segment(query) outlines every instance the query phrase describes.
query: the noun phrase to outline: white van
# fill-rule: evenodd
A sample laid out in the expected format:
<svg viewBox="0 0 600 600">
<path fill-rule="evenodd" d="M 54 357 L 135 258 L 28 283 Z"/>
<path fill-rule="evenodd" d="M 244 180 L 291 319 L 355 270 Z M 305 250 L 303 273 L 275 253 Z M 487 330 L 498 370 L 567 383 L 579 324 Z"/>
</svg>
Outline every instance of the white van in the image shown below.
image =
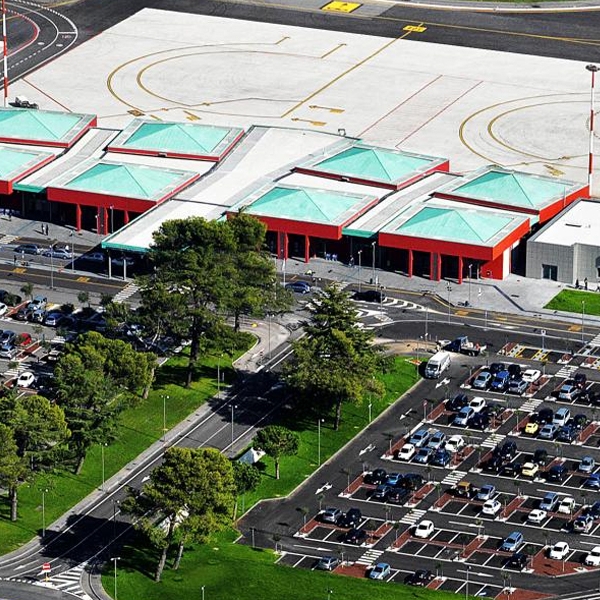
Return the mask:
<svg viewBox="0 0 600 600">
<path fill-rule="evenodd" d="M 430 358 L 425 367 L 424 374 L 426 378 L 435 379 L 440 377 L 444 371 L 449 368 L 451 359 L 450 357 L 450 353 L 446 351 L 439 351 Z"/>
</svg>

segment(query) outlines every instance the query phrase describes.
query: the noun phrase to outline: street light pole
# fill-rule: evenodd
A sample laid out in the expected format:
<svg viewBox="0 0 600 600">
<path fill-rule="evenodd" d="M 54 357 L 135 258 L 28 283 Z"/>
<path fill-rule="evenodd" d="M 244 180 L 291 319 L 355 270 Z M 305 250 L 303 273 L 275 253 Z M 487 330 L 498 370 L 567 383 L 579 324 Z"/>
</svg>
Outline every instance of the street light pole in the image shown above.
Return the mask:
<svg viewBox="0 0 600 600">
<path fill-rule="evenodd" d="M 220 354 L 217 358 L 217 400 L 221 401 L 220 400 L 220 359 L 221 355 Z"/>
<path fill-rule="evenodd" d="M 118 600 L 117 589 L 117 563 L 119 559 L 120 561 L 120 557 L 112 557 L 111 559 L 114 563 L 114 600 Z"/>
<path fill-rule="evenodd" d="M 205 586 L 201 586 L 201 600 L 205 600 Z"/>
<path fill-rule="evenodd" d="M 50 255 L 50 263 L 51 267 L 50 278 L 50 289 L 53 290 L 54 288 L 54 275 L 53 254 L 53 249 L 51 245 L 49 249 Z"/>
<path fill-rule="evenodd" d="M 450 300 L 451 286 L 449 282 L 447 282 L 448 302 L 448 323 L 450 323 L 451 317 L 451 307 Z"/>
<path fill-rule="evenodd" d="M 169 395 L 164 395 L 162 396 L 163 402 L 163 433 L 162 440 L 164 444 L 166 441 L 167 424 L 166 423 L 166 404 L 168 399 L 169 401 Z"/>
<path fill-rule="evenodd" d="M 373 241 L 371 245 L 372 245 L 372 284 L 375 284 L 375 257 L 376 241 Z"/>
<path fill-rule="evenodd" d="M 596 72 L 600 69 L 597 65 L 589 64 L 585 68 L 591 73 L 590 104 L 590 120 L 589 149 L 588 172 L 588 181 L 589 195 L 592 196 L 593 170 L 594 133 L 594 99 L 595 77 Z"/>
<path fill-rule="evenodd" d="M 44 539 L 46 534 L 46 528 L 45 507 L 45 495 L 48 491 L 48 489 L 43 489 L 41 490 L 42 496 L 42 539 Z"/>
<path fill-rule="evenodd" d="M 357 255 L 358 253 L 358 291 L 360 294 L 361 290 L 361 278 L 362 258 L 362 249 L 357 251 Z"/>
<path fill-rule="evenodd" d="M 102 478 L 101 491 L 104 492 L 105 490 L 105 460 L 104 449 L 106 445 L 105 443 L 101 443 L 101 456 L 102 474 Z"/>
<path fill-rule="evenodd" d="M 268 358 L 270 361 L 271 357 L 271 328 L 272 314 L 268 312 L 268 339 L 269 337 L 268 344 Z"/>
<path fill-rule="evenodd" d="M 5 108 L 8 107 L 8 65 L 7 58 L 8 54 L 7 43 L 6 11 L 6 5 L 5 0 L 2 0 L 1 6 L 2 14 L 2 30 L 3 52 L 3 86 L 4 100 L 3 104 Z"/>
<path fill-rule="evenodd" d="M 468 600 L 469 592 L 469 580 L 470 566 L 467 565 L 466 570 L 466 581 L 465 596 L 465 600 Z"/>
</svg>

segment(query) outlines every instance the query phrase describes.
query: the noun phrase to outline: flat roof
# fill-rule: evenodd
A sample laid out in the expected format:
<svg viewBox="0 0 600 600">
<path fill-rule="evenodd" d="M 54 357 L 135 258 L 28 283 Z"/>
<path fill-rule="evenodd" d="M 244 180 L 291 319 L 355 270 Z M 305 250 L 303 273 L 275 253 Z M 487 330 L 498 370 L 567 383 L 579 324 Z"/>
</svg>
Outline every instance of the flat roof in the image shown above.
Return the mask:
<svg viewBox="0 0 600 600">
<path fill-rule="evenodd" d="M 370 146 L 363 144 L 356 144 L 354 146 L 313 164 L 311 169 L 341 176 L 349 176 L 360 179 L 388 184 L 397 184 L 447 161 L 447 160 L 403 151 Z"/>
<path fill-rule="evenodd" d="M 198 175 L 193 172 L 131 164 L 123 164 L 103 159 L 99 160 L 88 160 L 78 165 L 53 181 L 49 187 L 62 189 L 140 199 L 151 201 L 157 201 L 172 193 L 185 184 L 194 180 Z"/>
<path fill-rule="evenodd" d="M 110 145 L 109 151 L 157 154 L 165 153 L 181 157 L 218 161 L 232 147 L 244 132 L 243 128 L 208 125 L 196 123 L 151 121 L 142 119 L 134 119 Z"/>
<path fill-rule="evenodd" d="M 538 242 L 563 246 L 572 246 L 576 244 L 581 244 L 600 247 L 600 202 L 593 200 L 579 200 L 570 205 L 567 209 L 558 215 L 531 238 L 528 243 Z"/>
<path fill-rule="evenodd" d="M 438 202 L 436 199 L 410 207 L 381 230 L 389 234 L 393 234 L 480 246 L 494 247 L 518 226 L 529 220 L 528 216 L 518 213 L 466 206 L 458 202 Z"/>
<path fill-rule="evenodd" d="M 19 148 L 12 148 L 5 146 L 0 146 L 0 179 L 6 181 L 10 181 L 29 171 L 44 162 L 51 159 L 55 156 L 53 153 L 36 150 L 26 150 Z"/>
<path fill-rule="evenodd" d="M 94 125 L 96 119 L 95 115 L 66 112 L 13 108 L 0 108 L 0 141 L 27 144 L 39 144 L 65 147 L 69 146 L 89 128 Z"/>
<path fill-rule="evenodd" d="M 357 213 L 378 198 L 371 196 L 315 188 L 275 185 L 269 189 L 258 193 L 258 198 L 254 195 L 248 201 L 242 201 L 241 205 L 245 206 L 245 212 L 251 215 L 292 220 L 307 223 L 316 223 L 330 225 L 343 225 Z"/>
<path fill-rule="evenodd" d="M 567 196 L 578 189 L 583 188 L 582 184 L 526 173 L 506 170 L 498 167 L 493 167 L 479 170 L 467 178 L 467 181 L 448 191 L 449 194 L 475 200 L 483 200 L 509 206 L 536 209 L 540 209 Z"/>
</svg>

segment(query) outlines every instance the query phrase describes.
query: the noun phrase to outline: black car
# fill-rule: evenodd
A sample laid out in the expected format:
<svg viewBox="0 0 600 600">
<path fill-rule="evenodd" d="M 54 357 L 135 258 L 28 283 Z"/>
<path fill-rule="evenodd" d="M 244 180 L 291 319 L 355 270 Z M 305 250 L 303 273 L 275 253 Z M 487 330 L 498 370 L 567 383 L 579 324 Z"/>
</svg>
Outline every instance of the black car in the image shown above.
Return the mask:
<svg viewBox="0 0 600 600">
<path fill-rule="evenodd" d="M 574 384 L 574 385 L 582 390 L 584 390 L 587 386 L 587 377 L 585 373 L 581 372 L 576 372 L 573 378 Z"/>
<path fill-rule="evenodd" d="M 431 571 L 423 569 L 418 569 L 415 573 L 407 575 L 404 581 L 406 584 L 414 586 L 425 586 L 434 579 L 434 575 Z"/>
<path fill-rule="evenodd" d="M 571 443 L 577 439 L 578 433 L 576 429 L 568 425 L 565 425 L 560 428 L 557 435 L 556 440 L 560 442 Z"/>
<path fill-rule="evenodd" d="M 458 393 L 455 397 L 447 401 L 446 405 L 446 409 L 453 412 L 458 412 L 464 407 L 468 405 L 469 401 L 468 396 L 464 393 Z"/>
<path fill-rule="evenodd" d="M 540 410 L 537 414 L 537 421 L 540 425 L 553 423 L 552 422 L 554 418 L 554 413 L 552 409 L 548 408 L 545 408 Z"/>
<path fill-rule="evenodd" d="M 527 554 L 520 552 L 516 552 L 511 556 L 507 559 L 504 566 L 507 568 L 516 569 L 522 571 L 527 565 L 529 560 Z"/>
<path fill-rule="evenodd" d="M 413 491 L 417 490 L 422 487 L 424 482 L 424 478 L 420 475 L 415 473 L 408 473 L 401 479 L 400 486 L 406 489 Z"/>
<path fill-rule="evenodd" d="M 487 460 L 482 464 L 482 469 L 487 472 L 498 473 L 502 469 L 504 462 L 502 458 L 497 455 L 493 455 Z"/>
<path fill-rule="evenodd" d="M 27 305 L 28 306 L 23 306 L 12 316 L 17 320 L 23 321 L 30 320 L 35 310 L 34 308 Z"/>
<path fill-rule="evenodd" d="M 392 487 L 388 492 L 386 499 L 388 503 L 399 505 L 405 503 L 411 495 L 411 491 L 405 488 L 399 487 Z"/>
<path fill-rule="evenodd" d="M 505 465 L 502 469 L 501 474 L 508 477 L 514 477 L 521 474 L 522 468 L 522 464 L 518 462 L 510 463 Z"/>
<path fill-rule="evenodd" d="M 512 380 L 516 380 L 521 379 L 521 369 L 520 365 L 516 364 L 511 364 L 509 365 L 508 365 L 507 369 L 510 375 L 510 379 Z"/>
<path fill-rule="evenodd" d="M 391 490 L 391 486 L 385 484 L 381 484 L 371 493 L 371 499 L 383 501 L 387 498 L 387 493 Z"/>
<path fill-rule="evenodd" d="M 481 412 L 477 413 L 469 420 L 468 425 L 471 428 L 483 431 L 483 430 L 487 429 L 490 425 L 491 420 L 489 415 L 485 413 Z"/>
<path fill-rule="evenodd" d="M 493 452 L 493 455 L 499 456 L 505 461 L 511 460 L 516 456 L 517 452 L 517 444 L 513 441 L 506 441 L 500 446 L 496 446 Z"/>
<path fill-rule="evenodd" d="M 488 369 L 491 374 L 495 375 L 500 372 L 506 370 L 506 367 L 504 363 L 499 362 L 495 362 L 490 365 Z"/>
<path fill-rule="evenodd" d="M 586 508 L 585 513 L 590 515 L 595 519 L 599 519 L 600 517 L 600 501 L 596 501 L 595 503 L 590 506 Z"/>
<path fill-rule="evenodd" d="M 352 297 L 356 300 L 360 300 L 370 302 L 375 302 L 379 303 L 383 302 L 386 298 L 385 294 L 378 290 L 364 290 L 366 291 L 358 292 L 354 293 Z"/>
<path fill-rule="evenodd" d="M 353 528 L 344 535 L 344 542 L 352 544 L 359 545 L 365 542 L 367 538 L 367 534 L 364 530 Z"/>
<path fill-rule="evenodd" d="M 362 518 L 362 514 L 360 510 L 356 508 L 350 508 L 338 521 L 338 525 L 341 527 L 346 527 L 353 528 L 357 527 L 360 522 Z"/>
<path fill-rule="evenodd" d="M 533 462 L 540 466 L 546 466 L 548 462 L 548 454 L 547 450 L 541 448 L 534 451 L 533 457 Z"/>
<path fill-rule="evenodd" d="M 378 468 L 367 474 L 364 478 L 364 482 L 368 484 L 379 485 L 383 483 L 387 480 L 387 472 L 383 469 Z"/>
<path fill-rule="evenodd" d="M 482 413 L 490 416 L 491 417 L 495 417 L 500 415 L 505 411 L 505 407 L 497 403 L 491 402 L 486 404 L 486 406 L 482 409 Z"/>
<path fill-rule="evenodd" d="M 568 469 L 564 465 L 560 464 L 561 465 L 555 465 L 550 468 L 546 473 L 546 480 L 550 482 L 562 482 L 566 478 L 568 473 Z"/>
</svg>

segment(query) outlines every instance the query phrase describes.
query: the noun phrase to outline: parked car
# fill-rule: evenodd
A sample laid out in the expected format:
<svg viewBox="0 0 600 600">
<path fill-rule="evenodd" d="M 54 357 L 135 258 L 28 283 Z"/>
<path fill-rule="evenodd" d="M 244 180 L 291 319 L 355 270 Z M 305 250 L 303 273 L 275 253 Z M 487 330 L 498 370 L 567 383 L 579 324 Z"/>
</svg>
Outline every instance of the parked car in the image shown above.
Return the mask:
<svg viewBox="0 0 600 600">
<path fill-rule="evenodd" d="M 419 569 L 412 574 L 407 575 L 404 581 L 406 584 L 414 586 L 425 586 L 434 579 L 434 575 L 431 571 L 423 569 Z"/>
<path fill-rule="evenodd" d="M 539 448 L 534 451 L 532 462 L 542 467 L 547 465 L 548 461 L 548 453 L 546 449 L 542 448 Z"/>
<path fill-rule="evenodd" d="M 36 295 L 31 301 L 29 305 L 33 310 L 44 309 L 46 308 L 47 304 L 47 298 L 44 296 L 40 295 Z"/>
<path fill-rule="evenodd" d="M 361 301 L 382 303 L 386 299 L 386 295 L 382 292 L 378 290 L 367 290 L 359 292 L 355 292 L 352 297 L 353 299 Z"/>
<path fill-rule="evenodd" d="M 105 263 L 107 259 L 105 254 L 101 252 L 93 252 L 82 255 L 81 259 L 86 261 L 98 263 Z"/>
<path fill-rule="evenodd" d="M 459 393 L 450 399 L 446 402 L 446 409 L 452 412 L 457 412 L 465 406 L 467 406 L 469 402 L 467 395 L 463 393 Z"/>
<path fill-rule="evenodd" d="M 552 423 L 558 427 L 565 426 L 571 418 L 571 414 L 569 409 L 565 407 L 560 407 L 554 415 Z"/>
<path fill-rule="evenodd" d="M 539 465 L 533 462 L 529 461 L 523 465 L 521 473 L 523 477 L 535 478 L 535 477 L 539 471 Z"/>
<path fill-rule="evenodd" d="M 473 378 L 472 387 L 475 389 L 479 389 L 483 390 L 487 389 L 490 385 L 492 380 L 492 374 L 488 371 L 480 371 L 474 379 Z"/>
<path fill-rule="evenodd" d="M 385 501 L 388 495 L 388 493 L 393 487 L 386 484 L 381 484 L 374 489 L 370 496 L 372 500 L 379 501 Z"/>
<path fill-rule="evenodd" d="M 135 257 L 131 256 L 124 255 L 112 258 L 111 259 L 111 264 L 117 267 L 123 267 L 126 262 L 127 269 L 136 265 L 137 260 Z"/>
<path fill-rule="evenodd" d="M 491 363 L 488 369 L 492 375 L 496 375 L 498 373 L 506 370 L 506 367 L 504 363 L 498 362 L 493 362 L 495 363 Z"/>
<path fill-rule="evenodd" d="M 481 413 L 477 413 L 469 420 L 468 425 L 471 428 L 483 431 L 489 428 L 491 423 L 490 415 L 482 412 Z"/>
<path fill-rule="evenodd" d="M 8 311 L 9 308 L 6 303 L 0 302 L 0 316 L 4 316 Z"/>
<path fill-rule="evenodd" d="M 455 453 L 461 450 L 465 447 L 465 441 L 463 437 L 459 435 L 453 435 L 448 438 L 445 444 L 445 449 L 452 453 Z"/>
<path fill-rule="evenodd" d="M 540 424 L 537 419 L 537 415 L 534 414 L 530 416 L 528 421 L 524 429 L 524 433 L 528 435 L 536 435 L 540 428 Z"/>
<path fill-rule="evenodd" d="M 475 412 L 471 406 L 465 406 L 456 414 L 453 421 L 453 425 L 460 427 L 467 427 L 468 423 L 472 418 L 474 416 Z"/>
<path fill-rule="evenodd" d="M 407 461 L 411 460 L 414 456 L 416 452 L 416 447 L 412 444 L 406 443 L 397 451 L 395 458 L 399 460 Z"/>
<path fill-rule="evenodd" d="M 386 502 L 397 505 L 402 504 L 411 497 L 411 490 L 401 487 L 391 487 L 386 497 Z"/>
<path fill-rule="evenodd" d="M 495 486 L 490 484 L 486 484 L 480 488 L 476 496 L 476 500 L 482 501 L 486 501 L 491 499 L 495 496 L 496 492 Z"/>
<path fill-rule="evenodd" d="M 504 539 L 500 547 L 500 551 L 511 552 L 516 552 L 523 543 L 524 542 L 524 538 L 522 533 L 518 531 L 514 531 L 508 536 Z"/>
<path fill-rule="evenodd" d="M 33 373 L 29 371 L 25 371 L 18 376 L 16 383 L 17 386 L 27 388 L 31 386 L 35 382 L 35 377 Z"/>
<path fill-rule="evenodd" d="M 504 464 L 504 460 L 498 455 L 493 455 L 487 459 L 482 465 L 482 469 L 487 472 L 495 473 L 499 473 L 502 468 Z"/>
<path fill-rule="evenodd" d="M 600 546 L 594 546 L 589 552 L 586 556 L 583 563 L 587 566 L 600 566 Z"/>
<path fill-rule="evenodd" d="M 475 397 L 469 402 L 469 406 L 476 412 L 474 413 L 479 413 L 484 409 L 486 405 L 486 401 L 484 398 L 480 397 Z"/>
<path fill-rule="evenodd" d="M 568 474 L 568 471 L 565 465 L 562 464 L 558 465 L 553 465 L 546 473 L 546 480 L 550 482 L 563 482 L 566 478 Z"/>
<path fill-rule="evenodd" d="M 540 379 L 542 375 L 541 371 L 534 369 L 527 369 L 522 372 L 522 379 L 530 384 L 535 383 Z"/>
<path fill-rule="evenodd" d="M 368 575 L 369 579 L 379 580 L 383 580 L 390 576 L 391 570 L 391 566 L 387 563 L 378 563 L 372 567 L 369 571 Z"/>
<path fill-rule="evenodd" d="M 580 515 L 574 520 L 573 525 L 573 531 L 577 533 L 589 533 L 592 529 L 594 525 L 594 519 L 589 515 Z"/>
<path fill-rule="evenodd" d="M 46 314 L 45 319 L 45 325 L 53 327 L 58 327 L 61 323 L 64 318 L 63 313 L 58 311 L 53 311 Z"/>
<path fill-rule="evenodd" d="M 570 496 L 566 496 L 560 500 L 556 509 L 557 513 L 572 515 L 575 511 L 575 507 L 576 503 L 574 498 Z"/>
<path fill-rule="evenodd" d="M 15 332 L 11 330 L 3 330 L 0 336 L 0 344 L 14 344 L 15 341 L 17 336 L 16 332 Z"/>
<path fill-rule="evenodd" d="M 548 512 L 552 512 L 556 510 L 557 507 L 560 500 L 560 496 L 554 492 L 547 492 L 541 500 L 540 503 L 539 508 Z"/>
<path fill-rule="evenodd" d="M 431 436 L 429 429 L 420 429 L 414 433 L 408 441 L 409 443 L 414 445 L 415 447 L 420 448 L 427 445 Z"/>
<path fill-rule="evenodd" d="M 572 443 L 577 439 L 578 435 L 578 431 L 574 428 L 568 425 L 566 425 L 559 428 L 556 438 L 557 442 Z"/>
<path fill-rule="evenodd" d="M 575 386 L 582 390 L 584 390 L 587 386 L 587 375 L 584 373 L 580 371 L 581 372 L 576 372 L 573 377 L 573 381 Z"/>
<path fill-rule="evenodd" d="M 416 491 L 422 487 L 424 482 L 424 478 L 420 474 L 414 473 L 405 474 L 400 483 L 400 486 L 404 488 L 412 491 Z"/>
<path fill-rule="evenodd" d="M 569 555 L 570 549 L 568 543 L 561 541 L 557 541 L 550 549 L 548 555 L 549 559 L 560 560 L 564 560 Z"/>
<path fill-rule="evenodd" d="M 367 541 L 367 535 L 365 531 L 360 529 L 353 528 L 346 533 L 343 540 L 347 543 L 355 545 L 360 545 Z"/>
<path fill-rule="evenodd" d="M 582 431 L 590 424 L 590 419 L 584 414 L 578 414 L 573 417 L 569 423 L 573 427 L 578 431 Z"/>
<path fill-rule="evenodd" d="M 600 490 L 600 474 L 596 473 L 592 473 L 583 483 L 583 487 L 593 489 Z"/>
<path fill-rule="evenodd" d="M 513 459 L 516 455 L 518 450 L 515 442 L 510 440 L 505 442 L 500 446 L 496 446 L 493 452 L 494 455 L 498 455 L 505 461 Z"/>
<path fill-rule="evenodd" d="M 516 569 L 522 571 L 527 565 L 529 560 L 528 555 L 522 552 L 516 552 L 505 561 L 504 566 L 510 569 Z"/>
<path fill-rule="evenodd" d="M 330 556 L 326 556 L 319 559 L 315 565 L 315 569 L 320 570 L 332 571 L 340 564 L 340 560 L 336 557 Z"/>
<path fill-rule="evenodd" d="M 452 459 L 450 452 L 444 449 L 438 449 L 431 458 L 430 463 L 431 465 L 441 467 L 445 467 L 449 465 Z"/>
<path fill-rule="evenodd" d="M 527 521 L 531 523 L 538 524 L 543 523 L 546 519 L 548 514 L 546 510 L 540 509 L 534 509 L 528 514 Z"/>
<path fill-rule="evenodd" d="M 426 446 L 435 450 L 436 450 L 444 445 L 446 438 L 446 433 L 439 431 L 434 431 L 429 440 Z"/>
<path fill-rule="evenodd" d="M 498 392 L 502 392 L 506 390 L 508 386 L 510 378 L 510 375 L 508 371 L 504 370 L 497 373 L 492 381 L 491 385 L 491 389 Z"/>
<path fill-rule="evenodd" d="M 495 516 L 499 513 L 502 508 L 502 505 L 500 501 L 493 499 L 485 501 L 482 507 L 482 513 L 489 516 Z"/>
<path fill-rule="evenodd" d="M 45 319 L 47 313 L 45 309 L 41 308 L 37 308 L 39 309 L 34 310 L 31 315 L 30 318 L 31 321 L 37 323 L 43 323 Z"/>
<path fill-rule="evenodd" d="M 527 391 L 529 387 L 529 383 L 521 379 L 516 379 L 510 381 L 508 388 L 508 393 L 513 394 L 522 395 Z"/>
<path fill-rule="evenodd" d="M 433 534 L 434 530 L 434 523 L 428 520 L 424 520 L 415 526 L 413 533 L 413 536 L 419 538 L 429 538 Z"/>
<path fill-rule="evenodd" d="M 386 485 L 394 487 L 399 485 L 401 480 L 403 477 L 403 475 L 399 473 L 395 472 L 393 473 L 389 473 L 387 478 L 385 482 Z"/>
<path fill-rule="evenodd" d="M 471 482 L 465 481 L 461 481 L 454 487 L 453 492 L 455 496 L 465 498 L 474 498 L 477 493 L 477 489 Z"/>
<path fill-rule="evenodd" d="M 552 423 L 554 417 L 554 413 L 552 409 L 548 408 L 543 408 L 537 413 L 537 417 L 538 421 L 541 425 L 548 424 Z"/>
<path fill-rule="evenodd" d="M 585 509 L 586 514 L 590 514 L 594 519 L 599 519 L 600 517 L 600 501 L 597 501 L 592 504 Z"/>
<path fill-rule="evenodd" d="M 297 281 L 288 283 L 285 287 L 289 290 L 293 292 L 301 294 L 305 294 L 310 293 L 311 289 L 310 285 L 303 281 Z"/>
<path fill-rule="evenodd" d="M 595 458 L 589 455 L 585 455 L 580 461 L 578 467 L 578 471 L 587 474 L 592 473 L 595 467 Z"/>
<path fill-rule="evenodd" d="M 433 448 L 425 447 L 419 449 L 413 459 L 413 462 L 421 464 L 428 464 L 434 452 Z"/>
<path fill-rule="evenodd" d="M 541 439 L 554 440 L 558 433 L 558 427 L 553 424 L 545 424 L 539 431 L 538 436 Z"/>
<path fill-rule="evenodd" d="M 341 509 L 334 507 L 327 507 L 318 515 L 318 519 L 323 522 L 332 523 L 337 523 L 343 515 L 343 511 Z"/>
<path fill-rule="evenodd" d="M 350 508 L 338 521 L 338 525 L 341 527 L 356 528 L 359 524 L 362 518 L 362 512 L 357 508 Z"/>
<path fill-rule="evenodd" d="M 501 474 L 507 477 L 514 477 L 521 474 L 522 464 L 519 462 L 512 462 L 505 465 L 502 469 Z"/>
<path fill-rule="evenodd" d="M 0 358 L 11 360 L 18 354 L 18 350 L 13 344 L 7 343 L 9 344 L 2 344 L 0 347 Z"/>
<path fill-rule="evenodd" d="M 565 383 L 560 389 L 557 397 L 561 400 L 572 401 L 581 395 L 581 389 L 575 385 L 572 379 L 570 383 Z"/>
<path fill-rule="evenodd" d="M 42 256 L 54 259 L 69 260 L 73 259 L 73 254 L 62 247 L 57 249 L 48 249 L 42 252 Z"/>
<path fill-rule="evenodd" d="M 23 321 L 30 320 L 31 316 L 35 309 L 28 304 L 20 307 L 12 316 L 17 320 Z"/>
<path fill-rule="evenodd" d="M 16 246 L 13 253 L 20 254 L 35 255 L 39 255 L 41 250 L 39 246 L 35 244 L 30 243 L 22 244 Z"/>
<path fill-rule="evenodd" d="M 387 472 L 383 469 L 378 468 L 373 470 L 372 472 L 366 474 L 364 478 L 364 482 L 368 484 L 378 485 L 384 483 L 387 479 Z"/>
</svg>

